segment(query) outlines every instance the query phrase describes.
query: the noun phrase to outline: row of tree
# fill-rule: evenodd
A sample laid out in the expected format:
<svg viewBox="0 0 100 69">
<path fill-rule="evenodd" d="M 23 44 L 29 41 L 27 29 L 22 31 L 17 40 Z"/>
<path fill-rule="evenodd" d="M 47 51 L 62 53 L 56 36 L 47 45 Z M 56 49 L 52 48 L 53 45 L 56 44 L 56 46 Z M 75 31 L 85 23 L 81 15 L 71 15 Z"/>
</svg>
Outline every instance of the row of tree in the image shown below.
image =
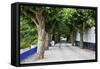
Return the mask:
<svg viewBox="0 0 100 69">
<path fill-rule="evenodd" d="M 71 41 L 73 46 L 74 46 L 75 40 L 76 32 L 79 32 L 80 34 L 80 47 L 83 48 L 83 35 L 84 31 L 94 26 L 95 26 L 95 16 L 96 14 L 95 9 L 88 9 L 72 8 L 52 7 L 35 6 L 31 6 L 21 5 L 20 8 L 21 13 L 20 16 L 21 26 L 20 31 L 21 29 L 21 35 L 20 35 L 22 43 L 21 43 L 22 45 L 20 46 L 25 46 L 25 44 L 29 44 L 27 45 L 26 46 L 26 47 L 33 43 L 37 41 L 37 59 L 41 59 L 44 58 L 44 53 L 46 49 L 48 49 L 49 42 L 52 40 L 53 40 L 57 43 L 60 42 L 60 37 L 63 36 L 61 37 L 65 37 L 67 38 L 67 42 L 70 42 Z"/>
</svg>

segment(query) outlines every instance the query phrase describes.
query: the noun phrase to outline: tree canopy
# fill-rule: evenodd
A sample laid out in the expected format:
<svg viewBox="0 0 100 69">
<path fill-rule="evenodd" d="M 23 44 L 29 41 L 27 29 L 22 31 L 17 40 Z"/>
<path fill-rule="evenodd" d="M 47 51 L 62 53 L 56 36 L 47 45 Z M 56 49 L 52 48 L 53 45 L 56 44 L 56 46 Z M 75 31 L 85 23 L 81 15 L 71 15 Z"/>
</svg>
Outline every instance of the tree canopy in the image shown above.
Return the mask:
<svg viewBox="0 0 100 69">
<path fill-rule="evenodd" d="M 86 9 L 82 8 L 84 9 L 78 8 L 64 8 L 52 7 L 36 6 L 25 6 L 23 5 L 19 8 L 21 9 L 20 20 L 20 30 L 21 44 L 21 48 L 29 47 L 32 44 L 37 43 L 38 39 L 38 33 L 37 29 L 38 25 L 39 27 L 43 25 L 45 26 L 45 29 L 44 29 L 46 33 L 48 33 L 52 34 L 52 36 L 56 37 L 57 35 L 58 33 L 60 38 L 61 35 L 62 36 L 64 37 L 69 36 L 74 32 L 78 32 L 82 31 L 85 32 L 82 30 L 86 30 L 94 26 L 95 28 L 95 21 L 94 16 L 95 18 L 96 13 L 94 9 Z M 84 29 L 83 27 L 84 24 Z"/>
</svg>

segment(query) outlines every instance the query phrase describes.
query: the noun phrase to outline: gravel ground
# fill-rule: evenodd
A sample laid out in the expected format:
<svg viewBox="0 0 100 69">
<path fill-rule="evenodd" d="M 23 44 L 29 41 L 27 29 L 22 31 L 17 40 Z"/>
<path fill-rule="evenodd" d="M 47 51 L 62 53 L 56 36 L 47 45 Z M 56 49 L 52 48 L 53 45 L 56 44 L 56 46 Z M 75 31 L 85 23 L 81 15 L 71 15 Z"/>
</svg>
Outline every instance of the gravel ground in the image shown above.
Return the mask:
<svg viewBox="0 0 100 69">
<path fill-rule="evenodd" d="M 62 43 L 60 44 L 56 44 L 55 46 L 51 47 L 49 47 L 49 50 L 46 50 L 44 55 L 44 59 L 34 61 L 36 60 L 34 60 L 35 56 L 33 55 L 28 57 L 28 58 L 21 61 L 21 64 L 30 63 L 37 63 L 48 62 L 52 62 L 65 61 L 69 61 L 84 60 L 88 60 L 95 59 L 95 51 L 90 50 L 86 49 L 80 49 L 80 48 L 75 46 L 71 46 L 71 44 Z"/>
</svg>

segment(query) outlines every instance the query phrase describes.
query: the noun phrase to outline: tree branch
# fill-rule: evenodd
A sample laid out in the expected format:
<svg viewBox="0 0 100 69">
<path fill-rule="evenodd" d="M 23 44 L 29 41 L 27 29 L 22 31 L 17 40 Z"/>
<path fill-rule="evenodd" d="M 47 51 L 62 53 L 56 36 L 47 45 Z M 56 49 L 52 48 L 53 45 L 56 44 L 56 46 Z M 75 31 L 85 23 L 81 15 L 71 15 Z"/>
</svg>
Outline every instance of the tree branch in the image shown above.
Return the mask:
<svg viewBox="0 0 100 69">
<path fill-rule="evenodd" d="M 31 18 L 31 19 L 36 25 L 38 28 L 38 23 L 34 17 Z"/>
<path fill-rule="evenodd" d="M 37 12 L 35 11 L 31 8 L 28 9 L 35 14 Z"/>
<path fill-rule="evenodd" d="M 31 18 L 31 19 L 36 25 L 38 28 L 38 23 L 35 18 L 35 17 L 30 16 L 26 11 L 22 10 L 22 12 L 26 17 Z"/>
<path fill-rule="evenodd" d="M 23 9 L 22 12 L 25 16 L 30 18 L 31 16 L 28 15 L 27 12 L 26 13 Z"/>
<path fill-rule="evenodd" d="M 35 16 L 39 24 L 41 24 L 39 17 L 42 17 L 37 14 L 39 13 L 36 13 L 36 16 Z"/>
</svg>

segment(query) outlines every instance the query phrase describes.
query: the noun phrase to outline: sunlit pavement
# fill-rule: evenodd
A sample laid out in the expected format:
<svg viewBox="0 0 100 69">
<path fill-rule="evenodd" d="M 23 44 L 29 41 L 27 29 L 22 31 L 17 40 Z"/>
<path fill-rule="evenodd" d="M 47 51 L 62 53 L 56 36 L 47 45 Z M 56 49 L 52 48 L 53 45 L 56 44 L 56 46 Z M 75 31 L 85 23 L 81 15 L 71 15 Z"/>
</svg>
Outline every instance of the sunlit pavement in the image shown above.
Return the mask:
<svg viewBox="0 0 100 69">
<path fill-rule="evenodd" d="M 55 46 L 49 47 L 49 50 L 46 50 L 44 55 L 44 59 L 34 61 L 35 56 L 34 55 L 30 56 L 26 59 L 22 61 L 21 60 L 21 64 L 26 63 L 39 63 L 42 62 L 40 63 L 45 62 L 50 62 L 65 61 L 69 61 L 84 60 L 88 60 L 95 59 L 95 51 L 90 50 L 86 49 L 80 49 L 79 47 L 75 46 L 71 46 L 71 44 L 65 43 L 61 43 L 57 44 Z"/>
</svg>

